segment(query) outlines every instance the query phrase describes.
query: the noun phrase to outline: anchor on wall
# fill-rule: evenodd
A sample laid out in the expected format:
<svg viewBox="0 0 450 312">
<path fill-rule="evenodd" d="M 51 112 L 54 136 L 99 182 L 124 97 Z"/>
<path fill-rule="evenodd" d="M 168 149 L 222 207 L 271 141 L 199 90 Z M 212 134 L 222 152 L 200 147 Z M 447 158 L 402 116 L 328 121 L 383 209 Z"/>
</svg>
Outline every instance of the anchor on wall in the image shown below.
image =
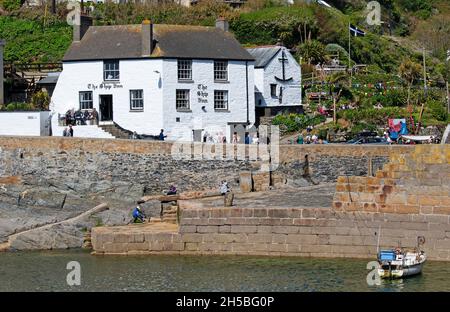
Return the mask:
<svg viewBox="0 0 450 312">
<path fill-rule="evenodd" d="M 282 78 L 280 78 L 276 76 L 275 77 L 276 80 L 282 82 L 287 82 L 292 80 L 293 79 L 292 77 L 288 78 L 286 78 L 285 73 L 285 63 L 289 60 L 286 57 L 285 52 L 283 49 L 282 53 L 282 57 L 278 60 L 282 63 Z"/>
<path fill-rule="evenodd" d="M 275 79 L 280 82 L 288 82 L 292 80 L 294 79 L 292 77 L 288 78 L 286 78 L 285 71 L 285 64 L 288 60 L 286 57 L 285 52 L 286 51 L 282 50 L 282 57 L 278 59 L 282 64 L 282 78 L 275 76 Z M 283 98 L 283 87 L 280 87 L 279 99 L 279 103 L 282 104 Z"/>
</svg>

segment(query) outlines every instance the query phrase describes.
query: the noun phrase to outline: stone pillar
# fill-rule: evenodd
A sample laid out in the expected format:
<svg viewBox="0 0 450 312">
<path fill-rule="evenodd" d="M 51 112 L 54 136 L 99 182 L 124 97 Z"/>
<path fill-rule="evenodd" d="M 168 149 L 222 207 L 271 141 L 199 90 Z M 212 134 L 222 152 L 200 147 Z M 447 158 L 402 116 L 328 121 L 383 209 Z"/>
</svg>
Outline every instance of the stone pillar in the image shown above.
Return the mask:
<svg viewBox="0 0 450 312">
<path fill-rule="evenodd" d="M 239 180 L 240 188 L 241 192 L 245 193 L 252 192 L 253 188 L 252 177 L 252 173 L 249 171 L 243 171 L 245 172 L 240 172 L 239 176 Z"/>
<path fill-rule="evenodd" d="M 5 43 L 4 41 L 0 39 L 0 106 L 1 108 L 4 104 L 4 70 L 3 55 Z"/>
</svg>

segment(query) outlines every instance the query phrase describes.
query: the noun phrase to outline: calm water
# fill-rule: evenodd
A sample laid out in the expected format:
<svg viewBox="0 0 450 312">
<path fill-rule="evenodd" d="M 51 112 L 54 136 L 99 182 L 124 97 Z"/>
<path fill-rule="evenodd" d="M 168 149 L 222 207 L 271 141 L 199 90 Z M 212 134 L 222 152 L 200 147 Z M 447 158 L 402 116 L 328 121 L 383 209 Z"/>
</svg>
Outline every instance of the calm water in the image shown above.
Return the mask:
<svg viewBox="0 0 450 312">
<path fill-rule="evenodd" d="M 366 282 L 367 260 L 288 258 L 248 257 L 172 256 L 130 256 L 126 257 L 106 256 L 93 256 L 83 251 L 53 251 L 51 252 L 30 252 L 0 253 L 0 291 L 450 291 L 450 263 L 440 262 L 427 262 L 421 276 L 390 282 L 385 282 L 380 286 L 368 286 Z M 69 271 L 66 267 L 67 263 L 74 260 L 81 264 L 81 286 L 67 286 L 66 276 Z"/>
</svg>

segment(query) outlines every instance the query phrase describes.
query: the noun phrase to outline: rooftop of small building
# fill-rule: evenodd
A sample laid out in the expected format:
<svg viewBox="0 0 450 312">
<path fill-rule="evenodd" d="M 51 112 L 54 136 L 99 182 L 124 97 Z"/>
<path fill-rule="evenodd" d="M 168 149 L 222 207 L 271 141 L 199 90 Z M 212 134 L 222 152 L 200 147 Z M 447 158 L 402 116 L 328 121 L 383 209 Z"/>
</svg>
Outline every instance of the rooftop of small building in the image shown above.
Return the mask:
<svg viewBox="0 0 450 312">
<path fill-rule="evenodd" d="M 255 59 L 255 68 L 262 68 L 266 66 L 278 53 L 283 47 L 284 46 L 276 45 L 264 45 L 266 46 L 261 46 L 251 47 L 247 48 L 247 50 Z"/>
<path fill-rule="evenodd" d="M 91 26 L 80 41 L 72 43 L 62 61 L 74 61 L 116 59 L 155 58 L 181 58 L 204 59 L 219 59 L 252 61 L 255 59 L 240 44 L 231 33 L 223 31 L 215 27 L 184 25 L 153 24 L 153 33 L 155 45 L 151 56 L 142 56 L 142 25 L 137 23 L 132 25 Z"/>
</svg>

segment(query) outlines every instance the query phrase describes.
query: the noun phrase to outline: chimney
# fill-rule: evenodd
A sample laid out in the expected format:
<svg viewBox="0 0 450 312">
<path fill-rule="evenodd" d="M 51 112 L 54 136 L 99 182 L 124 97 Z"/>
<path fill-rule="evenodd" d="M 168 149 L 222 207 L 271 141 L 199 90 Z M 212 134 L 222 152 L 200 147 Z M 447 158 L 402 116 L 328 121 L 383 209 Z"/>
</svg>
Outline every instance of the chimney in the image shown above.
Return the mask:
<svg viewBox="0 0 450 312">
<path fill-rule="evenodd" d="M 149 20 L 145 19 L 142 23 L 141 36 L 142 56 L 150 56 L 153 50 L 154 45 L 153 30 L 153 23 Z"/>
<path fill-rule="evenodd" d="M 76 25 L 76 22 L 73 26 L 73 41 L 80 41 L 83 37 L 87 31 L 89 27 L 93 25 L 93 21 L 92 17 L 85 15 L 80 15 L 80 25 Z"/>
<path fill-rule="evenodd" d="M 216 28 L 221 29 L 223 31 L 228 32 L 229 30 L 229 22 L 223 17 L 219 17 L 216 21 Z"/>
<path fill-rule="evenodd" d="M 0 106 L 1 108 L 4 104 L 4 69 L 3 58 L 3 54 L 5 43 L 5 41 L 1 40 L 0 41 Z"/>
</svg>

